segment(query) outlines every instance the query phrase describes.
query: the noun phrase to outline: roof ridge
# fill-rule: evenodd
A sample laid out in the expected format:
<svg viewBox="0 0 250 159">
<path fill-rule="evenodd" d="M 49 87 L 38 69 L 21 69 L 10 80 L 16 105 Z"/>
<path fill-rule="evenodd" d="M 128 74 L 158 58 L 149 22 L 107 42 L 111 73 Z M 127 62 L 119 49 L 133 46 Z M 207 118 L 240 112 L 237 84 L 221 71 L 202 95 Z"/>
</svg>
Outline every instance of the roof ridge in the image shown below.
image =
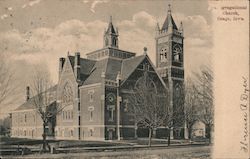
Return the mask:
<svg viewBox="0 0 250 159">
<path fill-rule="evenodd" d="M 134 56 L 121 60 L 124 61 L 129 60 L 141 57 L 142 56 L 147 56 L 145 54 L 141 54 L 143 55 Z"/>
</svg>

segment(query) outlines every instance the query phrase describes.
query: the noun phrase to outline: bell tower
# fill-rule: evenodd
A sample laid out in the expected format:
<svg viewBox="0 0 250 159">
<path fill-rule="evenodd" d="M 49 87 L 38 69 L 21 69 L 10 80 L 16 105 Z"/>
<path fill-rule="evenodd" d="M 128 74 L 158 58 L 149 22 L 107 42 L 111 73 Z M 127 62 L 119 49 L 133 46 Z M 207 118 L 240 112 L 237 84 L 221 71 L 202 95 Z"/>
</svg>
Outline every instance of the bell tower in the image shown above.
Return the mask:
<svg viewBox="0 0 250 159">
<path fill-rule="evenodd" d="M 179 113 L 184 113 L 184 111 L 178 111 L 183 110 L 184 106 L 184 70 L 183 42 L 183 27 L 181 22 L 179 29 L 175 23 L 172 16 L 170 4 L 167 12 L 167 16 L 161 28 L 157 22 L 156 31 L 156 64 L 157 70 L 159 74 L 167 85 L 169 89 L 170 103 L 169 103 L 173 110 Z M 178 139 L 179 138 L 184 138 L 184 119 L 183 122 L 177 121 L 174 124 L 173 137 Z"/>
<path fill-rule="evenodd" d="M 104 33 L 104 47 L 109 47 L 118 48 L 118 29 L 114 29 L 114 27 L 112 23 L 112 16 L 110 16 L 110 19 L 107 31 L 105 28 Z"/>
</svg>

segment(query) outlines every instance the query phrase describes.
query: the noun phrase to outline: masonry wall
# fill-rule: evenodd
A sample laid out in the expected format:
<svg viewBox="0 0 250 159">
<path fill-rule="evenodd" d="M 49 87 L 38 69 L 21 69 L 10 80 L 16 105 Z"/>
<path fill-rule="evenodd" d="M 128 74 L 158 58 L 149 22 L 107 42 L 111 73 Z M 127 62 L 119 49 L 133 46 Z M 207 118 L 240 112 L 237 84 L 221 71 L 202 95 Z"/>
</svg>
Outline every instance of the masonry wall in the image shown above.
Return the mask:
<svg viewBox="0 0 250 159">
<path fill-rule="evenodd" d="M 12 137 L 29 138 L 42 138 L 43 129 L 42 124 L 43 126 L 43 123 L 40 116 L 39 115 L 35 110 L 24 110 L 22 111 L 17 111 L 12 113 L 12 120 L 11 135 Z"/>
<path fill-rule="evenodd" d="M 80 138 L 82 140 L 104 140 L 105 133 L 104 120 L 104 92 L 103 87 L 101 83 L 97 83 L 97 84 L 88 85 L 86 86 L 80 87 L 80 105 L 81 111 L 80 109 L 81 118 L 81 122 L 80 133 L 81 131 Z"/>
<path fill-rule="evenodd" d="M 59 80 L 57 88 L 57 102 L 59 106 L 59 108 L 63 110 L 58 114 L 57 115 L 55 131 L 55 135 L 56 139 L 62 139 L 77 140 L 78 138 L 78 117 L 77 106 L 78 98 L 77 100 L 78 94 L 78 87 L 72 67 L 68 58 L 66 58 L 65 64 L 64 64 L 62 72 L 60 74 Z"/>
</svg>

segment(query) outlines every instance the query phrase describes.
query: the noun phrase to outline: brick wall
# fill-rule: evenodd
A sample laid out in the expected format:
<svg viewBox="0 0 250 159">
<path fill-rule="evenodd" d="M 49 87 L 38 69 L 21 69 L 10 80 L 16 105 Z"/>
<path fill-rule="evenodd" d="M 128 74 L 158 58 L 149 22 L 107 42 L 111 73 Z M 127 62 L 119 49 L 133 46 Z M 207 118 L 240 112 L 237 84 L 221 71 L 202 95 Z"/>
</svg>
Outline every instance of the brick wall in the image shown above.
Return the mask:
<svg viewBox="0 0 250 159">
<path fill-rule="evenodd" d="M 42 138 L 42 131 L 43 133 L 42 123 L 43 123 L 40 116 L 39 115 L 36 111 L 31 109 L 32 110 L 26 110 L 13 112 L 12 115 L 12 121 L 11 136 L 13 137 L 32 138 Z"/>
<path fill-rule="evenodd" d="M 101 83 L 96 84 L 80 87 L 80 102 L 81 112 L 80 110 L 81 118 L 81 130 L 80 139 L 87 140 L 96 140 L 94 139 L 103 140 L 104 138 L 104 96 L 103 98 L 104 93 L 103 88 Z"/>
</svg>

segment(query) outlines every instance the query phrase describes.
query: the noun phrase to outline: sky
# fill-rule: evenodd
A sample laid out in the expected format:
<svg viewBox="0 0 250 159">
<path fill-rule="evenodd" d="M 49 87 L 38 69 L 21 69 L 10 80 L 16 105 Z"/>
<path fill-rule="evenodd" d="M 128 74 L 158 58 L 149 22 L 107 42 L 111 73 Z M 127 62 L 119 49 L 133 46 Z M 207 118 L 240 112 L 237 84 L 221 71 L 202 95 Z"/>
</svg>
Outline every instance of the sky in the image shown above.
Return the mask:
<svg viewBox="0 0 250 159">
<path fill-rule="evenodd" d="M 119 49 L 135 52 L 138 55 L 142 54 L 144 46 L 148 48 L 148 54 L 154 64 L 155 62 L 155 29 L 157 21 L 162 26 L 167 14 L 168 4 L 171 4 L 172 15 L 178 27 L 182 20 L 184 28 L 184 57 L 185 77 L 191 76 L 193 72 L 197 72 L 202 65 L 211 65 L 212 31 L 211 13 L 207 1 L 189 0 L 178 1 L 146 0 L 73 0 L 0 0 L 0 53 L 7 56 L 9 64 L 15 75 L 15 79 L 13 83 L 16 87 L 15 100 L 10 104 L 0 106 L 0 112 L 2 114 L 14 109 L 20 105 L 25 101 L 25 87 L 30 84 L 30 80 L 32 76 L 33 67 L 37 65 L 48 68 L 55 83 L 58 81 L 58 65 L 59 57 L 65 57 L 68 51 L 73 56 L 75 52 L 80 51 L 82 58 L 87 53 L 103 47 L 103 33 L 108 24 L 109 17 L 112 16 L 114 26 L 119 28 Z"/>
</svg>

